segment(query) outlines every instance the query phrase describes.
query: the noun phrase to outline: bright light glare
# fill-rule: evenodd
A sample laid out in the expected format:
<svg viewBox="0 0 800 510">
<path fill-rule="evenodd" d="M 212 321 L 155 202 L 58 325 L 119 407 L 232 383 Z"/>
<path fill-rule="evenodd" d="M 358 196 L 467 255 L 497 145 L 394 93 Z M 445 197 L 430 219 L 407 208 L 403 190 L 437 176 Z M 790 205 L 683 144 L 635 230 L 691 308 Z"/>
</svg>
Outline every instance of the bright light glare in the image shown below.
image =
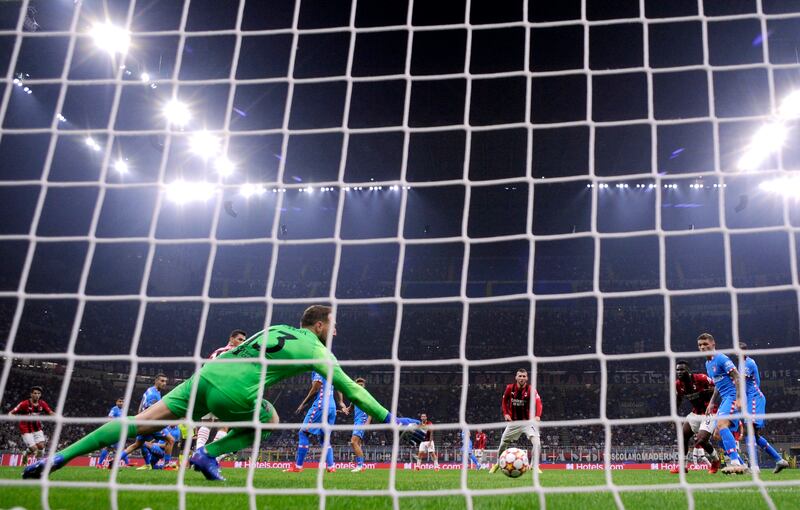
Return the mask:
<svg viewBox="0 0 800 510">
<path fill-rule="evenodd" d="M 124 54 L 127 52 L 130 42 L 130 32 L 107 22 L 105 23 L 97 23 L 93 25 L 89 32 L 94 41 L 96 46 L 101 49 L 112 55 L 116 53 Z"/>
<path fill-rule="evenodd" d="M 187 105 L 177 100 L 173 99 L 166 103 L 162 111 L 164 115 L 169 123 L 181 127 L 186 126 L 192 117 L 191 113 Z"/>
<path fill-rule="evenodd" d="M 764 181 L 758 185 L 760 190 L 782 195 L 789 198 L 800 199 L 800 177 L 795 177 L 793 178 L 780 178 Z"/>
<path fill-rule="evenodd" d="M 221 147 L 221 138 L 206 131 L 201 131 L 193 134 L 190 138 L 189 143 L 191 152 L 205 159 L 208 159 L 219 154 Z"/>
<path fill-rule="evenodd" d="M 214 165 L 215 169 L 221 176 L 226 177 L 232 175 L 235 169 L 234 163 L 224 156 L 219 156 L 215 161 Z"/>
<path fill-rule="evenodd" d="M 311 186 L 307 186 L 309 187 L 305 188 L 305 191 L 309 193 L 313 193 L 314 191 L 314 190 Z"/>
<path fill-rule="evenodd" d="M 780 149 L 786 139 L 788 130 L 782 123 L 771 123 L 763 125 L 754 135 L 752 141 L 744 155 L 741 157 L 738 163 L 738 168 L 742 170 L 751 170 L 755 169 L 772 153 Z"/>
<path fill-rule="evenodd" d="M 266 189 L 259 185 L 247 183 L 248 184 L 243 184 L 240 188 L 240 194 L 245 197 L 248 198 L 256 194 L 260 195 L 265 193 Z"/>
<path fill-rule="evenodd" d="M 129 169 L 128 164 L 123 160 L 117 160 L 114 164 L 114 168 L 118 173 L 123 174 L 124 174 L 128 173 Z"/>
<path fill-rule="evenodd" d="M 783 99 L 779 108 L 779 114 L 781 118 L 788 119 L 794 119 L 800 117 L 800 90 L 796 90 Z"/>
<path fill-rule="evenodd" d="M 205 201 L 212 197 L 214 191 L 214 187 L 211 183 L 203 182 L 188 182 L 181 180 L 177 180 L 167 185 L 166 191 L 168 199 L 178 204 L 183 204 L 195 201 Z"/>
<path fill-rule="evenodd" d="M 150 77 L 149 73 L 145 72 L 143 72 L 140 76 L 140 78 L 142 82 L 147 83 L 150 81 Z"/>
<path fill-rule="evenodd" d="M 88 136 L 85 140 L 86 145 L 95 151 L 100 151 L 101 149 L 100 145 L 92 138 Z"/>
<path fill-rule="evenodd" d="M 787 136 L 787 130 L 786 126 L 780 123 L 770 123 L 763 126 L 756 132 L 751 143 L 751 147 L 758 148 L 768 151 L 774 151 L 781 148 Z"/>
</svg>

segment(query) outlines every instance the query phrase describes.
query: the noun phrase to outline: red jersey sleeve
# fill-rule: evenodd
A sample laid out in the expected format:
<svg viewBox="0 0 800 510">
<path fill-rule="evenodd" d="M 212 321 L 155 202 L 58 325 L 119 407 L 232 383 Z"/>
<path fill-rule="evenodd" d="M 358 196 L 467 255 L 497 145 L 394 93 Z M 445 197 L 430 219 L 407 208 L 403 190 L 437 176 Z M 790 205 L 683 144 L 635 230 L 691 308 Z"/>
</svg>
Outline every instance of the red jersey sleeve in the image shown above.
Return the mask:
<svg viewBox="0 0 800 510">
<path fill-rule="evenodd" d="M 54 414 L 54 413 L 50 407 L 45 401 L 41 400 L 40 399 L 40 404 L 42 408 L 43 411 L 48 414 Z"/>
<path fill-rule="evenodd" d="M 503 416 L 512 416 L 511 401 L 511 395 L 512 385 L 507 385 L 502 398 L 502 403 L 501 407 Z"/>
<path fill-rule="evenodd" d="M 538 395 L 538 391 L 534 390 L 535 398 L 535 415 L 538 419 L 539 418 L 541 417 L 543 406 L 542 408 L 542 403 L 539 393 Z"/>
<path fill-rule="evenodd" d="M 20 413 L 27 414 L 28 408 L 28 400 L 26 400 L 21 402 L 11 410 L 9 414 L 15 415 Z"/>
</svg>

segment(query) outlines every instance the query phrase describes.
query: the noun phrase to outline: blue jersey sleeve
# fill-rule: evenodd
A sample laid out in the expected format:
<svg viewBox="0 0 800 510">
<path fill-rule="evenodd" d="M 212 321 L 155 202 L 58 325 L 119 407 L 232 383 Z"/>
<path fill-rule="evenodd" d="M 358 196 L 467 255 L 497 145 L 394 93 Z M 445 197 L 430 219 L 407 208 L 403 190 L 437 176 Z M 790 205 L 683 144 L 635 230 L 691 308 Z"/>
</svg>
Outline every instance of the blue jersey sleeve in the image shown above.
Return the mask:
<svg viewBox="0 0 800 510">
<path fill-rule="evenodd" d="M 140 405 L 140 411 L 144 410 L 150 407 L 156 403 L 161 400 L 161 395 L 159 391 L 154 387 L 150 387 L 144 393 L 142 401 Z"/>
<path fill-rule="evenodd" d="M 736 368 L 734 364 L 729 357 L 723 354 L 718 354 L 716 360 L 717 364 L 720 369 L 721 373 L 725 374 L 729 374 L 731 370 Z"/>
<path fill-rule="evenodd" d="M 122 409 L 116 406 L 115 406 L 110 409 L 110 410 L 108 414 L 108 417 L 114 418 L 118 418 L 122 417 Z"/>
<path fill-rule="evenodd" d="M 323 378 L 320 374 L 313 370 L 312 375 L 312 383 L 319 381 L 320 382 L 325 383 L 325 378 Z"/>
</svg>

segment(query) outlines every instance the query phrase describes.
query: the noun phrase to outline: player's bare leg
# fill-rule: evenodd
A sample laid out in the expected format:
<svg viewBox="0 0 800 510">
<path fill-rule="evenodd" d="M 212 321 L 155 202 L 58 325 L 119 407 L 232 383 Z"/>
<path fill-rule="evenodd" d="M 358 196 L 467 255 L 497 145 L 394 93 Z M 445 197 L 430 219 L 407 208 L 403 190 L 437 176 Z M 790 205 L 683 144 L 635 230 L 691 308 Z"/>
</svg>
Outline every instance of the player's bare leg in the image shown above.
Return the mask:
<svg viewBox="0 0 800 510">
<path fill-rule="evenodd" d="M 360 437 L 355 435 L 351 437 L 351 445 L 354 451 L 356 459 L 363 459 L 364 455 L 362 447 L 362 442 Z M 351 472 L 362 472 L 366 470 L 363 465 L 360 466 L 356 466 Z"/>
<path fill-rule="evenodd" d="M 711 434 L 705 430 L 700 430 L 695 436 L 694 448 L 701 448 L 705 453 L 707 458 L 711 465 L 708 472 L 712 474 L 716 473 L 718 471 L 720 464 L 720 459 L 718 454 L 711 442 Z"/>
<path fill-rule="evenodd" d="M 693 445 L 695 444 L 692 440 L 693 433 L 690 425 L 688 422 L 684 422 L 682 427 L 682 431 L 684 448 L 686 456 L 685 459 L 685 464 L 683 467 L 683 471 L 685 472 L 689 471 L 687 467 L 690 463 L 690 456 L 693 451 Z M 669 470 L 673 474 L 678 474 L 682 467 L 676 467 Z"/>
<path fill-rule="evenodd" d="M 421 470 L 422 468 L 422 462 L 428 461 L 427 460 L 427 453 L 425 452 L 419 452 L 416 460 L 416 464 L 415 469 L 417 470 Z"/>
</svg>

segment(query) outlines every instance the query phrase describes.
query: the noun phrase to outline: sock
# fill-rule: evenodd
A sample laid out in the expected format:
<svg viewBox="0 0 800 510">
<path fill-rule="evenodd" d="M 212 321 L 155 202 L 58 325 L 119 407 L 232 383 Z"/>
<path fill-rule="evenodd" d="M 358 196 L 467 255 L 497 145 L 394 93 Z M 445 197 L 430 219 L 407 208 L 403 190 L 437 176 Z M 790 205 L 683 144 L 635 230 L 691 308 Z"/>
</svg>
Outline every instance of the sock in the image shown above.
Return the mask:
<svg viewBox="0 0 800 510">
<path fill-rule="evenodd" d="M 125 463 L 125 464 L 129 464 L 128 454 L 123 450 L 121 454 L 121 461 Z"/>
<path fill-rule="evenodd" d="M 334 468 L 335 466 L 333 451 L 331 447 L 330 446 L 327 450 L 326 459 L 326 467 L 329 468 Z"/>
<path fill-rule="evenodd" d="M 206 453 L 210 456 L 214 457 L 248 448 L 253 448 L 255 433 L 253 429 L 246 428 L 244 429 L 234 429 L 227 433 L 225 437 L 219 440 L 208 444 L 205 448 Z M 262 431 L 262 439 L 266 439 L 270 431 Z"/>
<path fill-rule="evenodd" d="M 309 444 L 309 439 L 307 435 L 303 432 L 299 432 L 298 449 L 296 459 L 296 467 L 302 467 L 306 456 L 308 452 Z"/>
<path fill-rule="evenodd" d="M 416 463 L 417 466 L 421 466 L 421 464 L 422 460 L 420 456 L 417 456 Z"/>
<path fill-rule="evenodd" d="M 152 455 L 149 447 L 144 446 L 141 448 L 143 459 L 144 457 L 145 464 L 151 464 L 152 459 Z"/>
<path fill-rule="evenodd" d="M 227 435 L 227 432 L 222 430 L 218 430 L 216 434 L 215 433 L 214 441 L 217 441 L 223 438 Z"/>
<path fill-rule="evenodd" d="M 729 428 L 724 428 L 719 431 L 725 451 L 732 463 L 737 463 L 741 464 L 742 462 L 736 450 L 736 442 L 732 433 Z"/>
<path fill-rule="evenodd" d="M 438 458 L 438 457 L 433 459 L 434 467 L 439 467 Z"/>
<path fill-rule="evenodd" d="M 362 467 L 364 463 L 364 458 L 362 457 L 357 457 L 359 456 L 355 457 L 356 463 L 358 467 Z"/>
<path fill-rule="evenodd" d="M 480 466 L 480 464 L 474 453 L 470 453 L 469 455 L 471 462 L 475 464 L 476 466 Z"/>
<path fill-rule="evenodd" d="M 136 425 L 123 423 L 120 419 L 105 424 L 98 428 L 81 439 L 58 453 L 68 462 L 76 457 L 95 451 L 105 446 L 115 444 L 119 442 L 120 434 L 127 426 L 127 437 L 131 438 L 136 436 Z"/>
<path fill-rule="evenodd" d="M 766 452 L 776 461 L 782 460 L 782 458 L 778 452 L 774 448 L 764 437 L 758 435 L 757 443 L 760 448 Z"/>
<path fill-rule="evenodd" d="M 166 465 L 170 463 L 171 461 L 171 455 L 169 454 L 165 454 L 164 457 L 164 464 Z"/>
<path fill-rule="evenodd" d="M 202 426 L 198 429 L 196 443 L 196 449 L 202 448 L 208 441 L 210 433 L 210 428 Z"/>
<path fill-rule="evenodd" d="M 100 453 L 99 460 L 98 458 L 97 465 L 101 467 L 104 463 L 109 453 L 108 449 L 107 448 L 103 448 Z"/>
</svg>

